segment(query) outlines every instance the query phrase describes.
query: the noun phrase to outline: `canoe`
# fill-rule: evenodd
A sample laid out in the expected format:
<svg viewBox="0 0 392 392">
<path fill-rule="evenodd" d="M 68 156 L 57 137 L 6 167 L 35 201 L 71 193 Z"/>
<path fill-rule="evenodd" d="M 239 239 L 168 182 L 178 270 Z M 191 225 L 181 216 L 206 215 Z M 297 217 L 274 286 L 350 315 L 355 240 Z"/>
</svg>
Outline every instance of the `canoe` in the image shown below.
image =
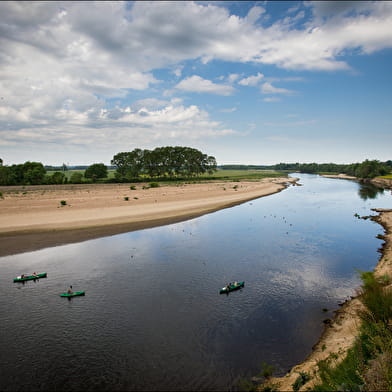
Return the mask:
<svg viewBox="0 0 392 392">
<path fill-rule="evenodd" d="M 29 280 L 33 280 L 41 278 L 43 278 L 47 277 L 47 273 L 40 273 L 42 274 L 37 274 L 35 277 L 34 275 L 26 276 L 23 278 L 20 276 L 19 276 L 12 281 L 14 282 L 23 282 Z"/>
<path fill-rule="evenodd" d="M 231 284 L 228 289 L 226 286 L 221 289 L 220 290 L 220 294 L 225 293 L 227 293 L 241 288 L 244 287 L 244 281 L 240 282 L 237 282 L 237 284 Z"/>
<path fill-rule="evenodd" d="M 62 297 L 69 297 L 67 298 L 78 296 L 83 296 L 85 295 L 85 291 L 80 291 L 78 292 L 74 292 L 70 294 L 66 293 L 63 293 L 59 295 Z"/>
</svg>

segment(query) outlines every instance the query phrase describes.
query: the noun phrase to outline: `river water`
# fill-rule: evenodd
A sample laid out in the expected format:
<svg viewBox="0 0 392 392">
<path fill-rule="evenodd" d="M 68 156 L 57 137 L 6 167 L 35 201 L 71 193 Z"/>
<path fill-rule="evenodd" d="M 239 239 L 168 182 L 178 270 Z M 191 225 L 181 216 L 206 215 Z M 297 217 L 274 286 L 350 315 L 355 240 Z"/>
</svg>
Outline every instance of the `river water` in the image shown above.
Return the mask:
<svg viewBox="0 0 392 392">
<path fill-rule="evenodd" d="M 383 232 L 382 227 L 371 221 L 354 218 L 354 212 L 363 215 L 375 214 L 370 208 L 392 208 L 391 192 L 363 186 L 355 182 L 295 173 L 303 186 L 291 186 L 281 192 L 185 222 L 0 258 L 0 390 L 150 390 L 235 390 L 241 377 L 251 377 L 259 371 L 261 361 L 273 365 L 277 374 L 282 374 L 306 357 L 322 332 L 324 319 L 332 317 L 339 303 L 353 295 L 360 284 L 356 270 L 372 270 L 380 257 L 377 251 L 383 242 L 375 237 Z M 16 275 L 34 272 L 48 272 L 48 278 L 22 284 L 11 282 Z M 226 282 L 244 279 L 245 288 L 227 295 L 220 295 L 219 290 Z M 86 296 L 69 299 L 58 297 L 70 284 L 75 291 L 86 290 Z"/>
</svg>

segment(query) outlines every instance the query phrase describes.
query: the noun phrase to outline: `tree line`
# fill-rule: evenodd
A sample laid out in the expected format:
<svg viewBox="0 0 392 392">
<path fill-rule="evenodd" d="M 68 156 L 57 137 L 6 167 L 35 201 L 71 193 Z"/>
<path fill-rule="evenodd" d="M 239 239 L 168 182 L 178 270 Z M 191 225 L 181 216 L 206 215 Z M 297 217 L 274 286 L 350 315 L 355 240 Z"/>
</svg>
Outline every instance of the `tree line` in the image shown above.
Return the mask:
<svg viewBox="0 0 392 392">
<path fill-rule="evenodd" d="M 381 162 L 378 160 L 366 160 L 361 163 L 343 164 L 325 163 L 321 164 L 313 163 L 280 163 L 274 166 L 275 170 L 293 171 L 307 173 L 341 173 L 360 178 L 367 179 L 386 175 L 390 173 L 392 169 L 392 161 Z"/>
<path fill-rule="evenodd" d="M 137 148 L 130 152 L 121 152 L 115 155 L 111 161 L 112 165 L 116 166 L 116 171 L 115 175 L 116 179 L 120 181 L 136 179 L 144 175 L 152 178 L 165 177 L 173 178 L 178 177 L 191 177 L 200 175 L 206 173 L 212 174 L 217 169 L 217 165 L 215 157 L 209 156 L 194 148 L 177 146 L 173 147 L 168 146 L 166 147 L 158 147 L 153 150 L 141 149 Z"/>
<path fill-rule="evenodd" d="M 194 148 L 177 146 L 175 147 L 160 147 L 151 151 L 146 149 L 142 150 L 137 148 L 129 152 L 121 152 L 113 156 L 111 163 L 115 169 L 115 178 L 106 181 L 124 182 L 148 177 L 153 178 L 167 178 L 192 177 L 207 173 L 213 174 L 217 167 L 216 158 L 209 156 Z M 65 165 L 61 166 L 61 171 L 47 172 L 47 168 L 42 163 L 28 161 L 22 164 L 14 164 L 10 166 L 4 166 L 0 157 L 0 185 L 34 185 L 92 182 L 108 178 L 108 167 L 102 163 L 95 163 L 87 167 L 84 172 L 73 172 L 69 177 L 64 174 L 68 169 Z"/>
</svg>

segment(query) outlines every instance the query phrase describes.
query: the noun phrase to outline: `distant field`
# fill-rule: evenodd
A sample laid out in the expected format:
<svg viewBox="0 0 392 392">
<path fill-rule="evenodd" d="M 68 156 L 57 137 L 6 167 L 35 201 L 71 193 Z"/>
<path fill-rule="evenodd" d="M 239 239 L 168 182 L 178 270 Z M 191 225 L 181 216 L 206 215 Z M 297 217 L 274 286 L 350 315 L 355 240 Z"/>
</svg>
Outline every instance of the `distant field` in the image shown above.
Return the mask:
<svg viewBox="0 0 392 392">
<path fill-rule="evenodd" d="M 388 174 L 390 175 L 381 176 L 381 178 L 392 179 L 392 174 Z"/>
<path fill-rule="evenodd" d="M 218 169 L 216 173 L 210 174 L 204 174 L 200 176 L 182 180 L 200 181 L 215 180 L 256 180 L 268 177 L 274 177 L 287 176 L 286 173 L 279 172 L 271 170 L 224 170 Z M 84 174 L 85 170 L 69 170 L 64 172 L 64 173 L 68 180 L 69 180 L 73 173 L 78 172 Z M 115 170 L 108 170 L 108 178 L 114 178 Z M 146 181 L 155 180 L 148 177 L 144 177 Z M 49 175 L 54 173 L 54 171 L 47 171 Z M 175 178 L 174 181 L 178 181 Z M 169 179 L 164 181 L 170 181 Z"/>
</svg>

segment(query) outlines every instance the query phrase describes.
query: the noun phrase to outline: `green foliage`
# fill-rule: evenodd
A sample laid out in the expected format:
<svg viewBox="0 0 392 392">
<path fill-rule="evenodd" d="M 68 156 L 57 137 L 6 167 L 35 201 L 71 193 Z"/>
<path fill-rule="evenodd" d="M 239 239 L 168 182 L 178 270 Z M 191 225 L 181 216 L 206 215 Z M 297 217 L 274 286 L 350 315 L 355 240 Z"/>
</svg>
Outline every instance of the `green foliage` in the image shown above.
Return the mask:
<svg viewBox="0 0 392 392">
<path fill-rule="evenodd" d="M 126 195 L 124 198 L 125 201 L 128 201 L 129 199 L 128 195 L 127 197 Z"/>
<path fill-rule="evenodd" d="M 136 190 L 136 186 L 132 185 L 131 187 L 130 185 L 130 190 Z"/>
<path fill-rule="evenodd" d="M 66 200 L 61 200 L 60 203 L 62 206 L 68 205 L 67 204 Z"/>
<path fill-rule="evenodd" d="M 69 182 L 74 184 L 78 184 L 82 183 L 83 174 L 80 172 L 73 172 L 70 177 Z"/>
<path fill-rule="evenodd" d="M 102 163 L 95 163 L 87 168 L 84 174 L 85 178 L 91 178 L 94 183 L 97 179 L 103 178 L 106 178 L 108 175 L 108 171 L 106 166 Z"/>
<path fill-rule="evenodd" d="M 116 179 L 122 181 L 136 179 L 142 176 L 149 176 L 150 178 L 165 177 L 172 178 L 182 176 L 198 176 L 204 173 L 212 174 L 216 169 L 217 166 L 215 158 L 207 155 L 194 148 L 177 146 L 173 147 L 168 146 L 166 147 L 159 147 L 152 150 L 142 150 L 138 148 L 130 152 L 120 152 L 113 157 L 111 164 L 116 166 Z"/>
<path fill-rule="evenodd" d="M 57 171 L 51 175 L 46 176 L 46 183 L 49 184 L 62 184 L 65 182 L 65 178 L 66 178 L 63 172 L 59 172 Z"/>
<path fill-rule="evenodd" d="M 391 327 L 392 313 L 392 291 L 385 285 L 389 283 L 389 277 L 376 278 L 373 272 L 361 272 L 360 274 L 363 284 L 360 298 L 367 309 L 360 314 L 362 322 L 359 335 L 353 347 L 349 349 L 345 358 L 338 364 L 336 356 L 331 356 L 318 363 L 320 378 L 322 382 L 314 387 L 314 391 L 326 391 L 337 390 L 341 391 L 386 390 L 392 390 L 392 331 Z"/>
<path fill-rule="evenodd" d="M 298 377 L 292 385 L 293 391 L 299 391 L 299 390 L 304 384 L 310 380 L 310 376 L 305 372 L 300 372 Z"/>
<path fill-rule="evenodd" d="M 1 191 L 0 194 L 0 199 L 4 199 L 3 193 Z"/>
<path fill-rule="evenodd" d="M 309 163 L 305 164 L 295 163 L 281 163 L 274 166 L 275 170 L 281 170 L 294 171 L 308 173 L 342 173 L 360 178 L 373 178 L 377 176 L 383 176 L 386 174 L 391 172 L 391 166 L 387 163 L 391 161 L 388 161 L 384 163 L 377 160 L 366 160 L 361 163 L 355 163 L 347 165 L 343 164 L 326 163 L 326 164 Z"/>
<path fill-rule="evenodd" d="M 261 365 L 261 372 L 258 374 L 268 379 L 269 378 L 272 376 L 274 371 L 275 371 L 275 367 L 272 365 L 267 364 L 266 362 L 262 362 Z"/>
<path fill-rule="evenodd" d="M 156 182 L 151 182 L 149 185 L 150 188 L 155 188 L 160 187 L 160 184 Z"/>
</svg>

